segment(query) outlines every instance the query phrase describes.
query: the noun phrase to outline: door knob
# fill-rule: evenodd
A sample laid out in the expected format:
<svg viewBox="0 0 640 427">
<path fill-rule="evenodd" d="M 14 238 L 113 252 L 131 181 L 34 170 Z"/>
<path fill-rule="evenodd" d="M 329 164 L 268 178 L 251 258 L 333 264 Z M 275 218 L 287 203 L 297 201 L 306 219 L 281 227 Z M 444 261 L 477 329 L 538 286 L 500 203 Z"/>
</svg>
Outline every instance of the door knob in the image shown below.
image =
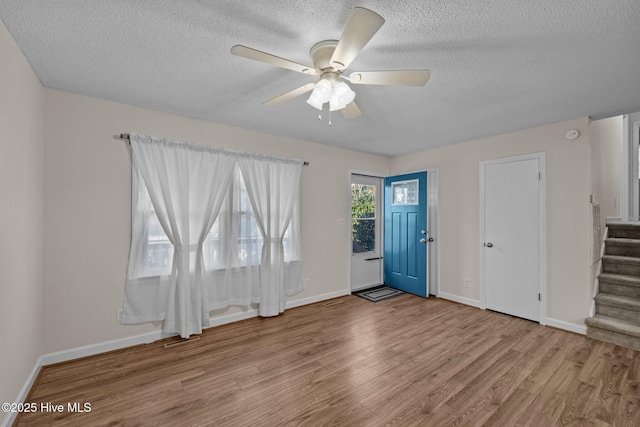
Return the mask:
<svg viewBox="0 0 640 427">
<path fill-rule="evenodd" d="M 424 242 L 425 244 L 427 240 L 425 238 L 421 238 L 419 241 L 419 242 L 424 244 Z"/>
<path fill-rule="evenodd" d="M 493 247 L 493 244 L 490 242 L 486 243 L 485 242 L 485 246 L 489 248 Z"/>
<path fill-rule="evenodd" d="M 427 231 L 423 229 L 422 231 L 421 229 L 421 234 L 425 235 L 426 233 L 427 235 Z"/>
</svg>

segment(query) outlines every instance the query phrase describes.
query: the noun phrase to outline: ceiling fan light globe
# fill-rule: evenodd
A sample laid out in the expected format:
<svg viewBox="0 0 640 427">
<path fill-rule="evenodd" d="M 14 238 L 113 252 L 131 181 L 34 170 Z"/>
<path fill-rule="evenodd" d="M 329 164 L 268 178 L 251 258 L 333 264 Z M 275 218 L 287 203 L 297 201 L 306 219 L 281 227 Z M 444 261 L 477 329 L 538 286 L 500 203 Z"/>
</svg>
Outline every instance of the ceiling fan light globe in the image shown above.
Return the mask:
<svg viewBox="0 0 640 427">
<path fill-rule="evenodd" d="M 321 79 L 316 85 L 312 93 L 313 96 L 319 101 L 323 103 L 328 102 L 331 96 L 332 92 L 332 86 L 331 82 L 325 79 Z"/>
<path fill-rule="evenodd" d="M 313 96 L 319 101 L 323 103 L 328 102 L 331 96 L 331 91 L 324 88 L 315 88 L 313 92 Z"/>
<path fill-rule="evenodd" d="M 340 101 L 340 97 L 334 93 L 331 98 L 330 102 L 329 103 L 329 110 L 332 111 L 336 111 L 346 107 L 346 104 L 341 104 Z"/>
<path fill-rule="evenodd" d="M 341 96 L 351 91 L 350 87 L 344 82 L 337 82 L 333 87 L 333 93 L 339 96 Z"/>
<path fill-rule="evenodd" d="M 353 90 L 349 90 L 347 93 L 340 95 L 339 100 L 340 105 L 346 106 L 352 102 L 354 101 L 356 94 Z"/>
<path fill-rule="evenodd" d="M 311 95 L 306 102 L 313 107 L 321 111 L 322 110 L 323 102 L 319 101 L 316 96 L 315 98 L 313 91 Z"/>
</svg>

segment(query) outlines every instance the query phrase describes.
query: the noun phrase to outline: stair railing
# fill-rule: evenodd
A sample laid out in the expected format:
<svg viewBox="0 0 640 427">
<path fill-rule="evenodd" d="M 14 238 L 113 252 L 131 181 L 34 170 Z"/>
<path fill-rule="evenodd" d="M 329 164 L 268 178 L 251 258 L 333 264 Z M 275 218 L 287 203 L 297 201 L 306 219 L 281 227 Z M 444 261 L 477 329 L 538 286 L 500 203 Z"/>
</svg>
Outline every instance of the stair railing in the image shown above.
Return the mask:
<svg viewBox="0 0 640 427">
<path fill-rule="evenodd" d="M 602 272 L 603 257 L 605 252 L 605 248 L 606 240 L 608 237 L 608 227 L 605 227 L 605 230 L 603 234 L 602 243 L 600 246 L 600 253 L 599 258 L 597 262 L 596 273 L 594 278 L 594 282 L 591 303 L 590 315 L 592 318 L 595 314 L 595 298 L 599 291 L 599 281 L 598 277 Z"/>
</svg>

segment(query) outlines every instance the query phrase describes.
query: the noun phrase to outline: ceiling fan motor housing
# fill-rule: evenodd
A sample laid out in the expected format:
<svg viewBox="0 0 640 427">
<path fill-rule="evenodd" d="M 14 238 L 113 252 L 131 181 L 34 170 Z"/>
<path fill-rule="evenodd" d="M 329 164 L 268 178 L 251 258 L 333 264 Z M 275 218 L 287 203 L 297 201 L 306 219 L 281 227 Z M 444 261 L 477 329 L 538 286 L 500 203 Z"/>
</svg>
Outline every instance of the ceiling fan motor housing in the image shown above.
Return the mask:
<svg viewBox="0 0 640 427">
<path fill-rule="evenodd" d="M 310 50 L 310 55 L 312 59 L 314 67 L 318 70 L 324 72 L 333 72 L 337 71 L 331 64 L 331 59 L 339 40 L 326 40 L 317 43 L 312 46 Z"/>
</svg>

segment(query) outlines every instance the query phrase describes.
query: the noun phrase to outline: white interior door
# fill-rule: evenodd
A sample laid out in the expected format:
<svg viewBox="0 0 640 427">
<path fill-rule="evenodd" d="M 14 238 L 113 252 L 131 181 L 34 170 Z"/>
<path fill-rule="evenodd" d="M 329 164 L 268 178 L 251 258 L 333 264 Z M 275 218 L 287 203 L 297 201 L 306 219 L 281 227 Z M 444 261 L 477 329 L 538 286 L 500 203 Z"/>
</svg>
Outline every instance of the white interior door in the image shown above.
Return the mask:
<svg viewBox="0 0 640 427">
<path fill-rule="evenodd" d="M 381 229 L 382 209 L 382 187 L 383 183 L 381 178 L 356 174 L 351 175 L 351 207 L 351 228 L 352 232 L 351 247 L 351 290 L 353 291 L 378 285 L 382 283 L 382 249 Z"/>
<path fill-rule="evenodd" d="M 486 308 L 540 322 L 541 266 L 541 183 L 542 171 L 540 166 L 541 158 L 536 154 L 533 158 L 525 158 L 521 157 L 481 163 L 481 209 L 483 246 L 485 303 Z"/>
</svg>

